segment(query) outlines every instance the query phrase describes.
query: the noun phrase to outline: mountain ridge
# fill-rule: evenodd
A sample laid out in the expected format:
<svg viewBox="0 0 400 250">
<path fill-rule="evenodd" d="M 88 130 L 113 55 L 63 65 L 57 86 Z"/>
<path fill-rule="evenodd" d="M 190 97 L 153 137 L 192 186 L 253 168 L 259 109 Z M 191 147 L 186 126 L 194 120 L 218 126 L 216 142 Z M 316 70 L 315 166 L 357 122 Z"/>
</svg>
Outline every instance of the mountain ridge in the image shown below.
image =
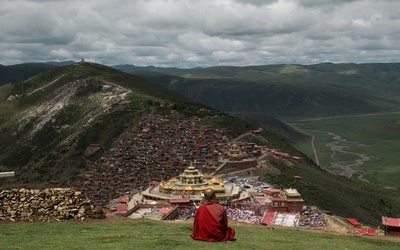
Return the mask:
<svg viewBox="0 0 400 250">
<path fill-rule="evenodd" d="M 223 66 L 199 69 L 183 69 L 163 71 L 155 71 L 161 74 L 168 74 L 163 79 L 161 75 L 155 76 L 145 72 L 130 72 L 151 81 L 157 82 L 162 85 L 186 96 L 193 100 L 207 105 L 225 112 L 257 112 L 265 116 L 270 116 L 278 118 L 287 117 L 312 117 L 367 113 L 398 109 L 400 88 L 400 64 L 396 63 L 386 64 L 336 64 L 326 63 L 313 65 L 273 65 L 238 67 Z M 172 80 L 171 76 L 177 77 Z"/>
</svg>

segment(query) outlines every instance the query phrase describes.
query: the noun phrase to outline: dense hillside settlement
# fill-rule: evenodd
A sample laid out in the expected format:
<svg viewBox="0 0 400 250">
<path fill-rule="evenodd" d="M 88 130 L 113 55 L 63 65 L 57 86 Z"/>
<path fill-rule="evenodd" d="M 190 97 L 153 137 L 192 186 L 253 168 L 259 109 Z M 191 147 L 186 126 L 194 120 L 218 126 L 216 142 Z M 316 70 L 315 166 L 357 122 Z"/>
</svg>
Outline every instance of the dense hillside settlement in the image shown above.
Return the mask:
<svg viewBox="0 0 400 250">
<path fill-rule="evenodd" d="M 215 118 L 213 117 L 186 119 L 152 114 L 144 117 L 135 126 L 128 130 L 118 139 L 116 144 L 86 170 L 82 172 L 74 185 L 96 205 L 102 207 L 108 216 L 124 216 L 132 218 L 145 218 L 159 220 L 185 220 L 195 216 L 196 208 L 202 201 L 201 191 L 210 186 L 217 190 L 218 201 L 226 206 L 229 218 L 247 223 L 309 228 L 324 228 L 334 224 L 346 232 L 361 234 L 376 235 L 376 230 L 346 221 L 335 219 L 328 223 L 321 211 L 314 207 L 307 207 L 296 189 L 275 189 L 268 184 L 258 181 L 258 176 L 249 176 L 250 171 L 263 167 L 270 156 L 288 161 L 301 161 L 301 158 L 264 146 L 234 138 L 228 130 L 215 128 L 202 124 Z M 102 145 L 92 143 L 87 150 L 88 154 L 102 149 Z M 260 131 L 256 130 L 248 133 L 255 138 L 259 136 Z M 301 177 L 295 175 L 294 179 Z"/>
<path fill-rule="evenodd" d="M 80 174 L 76 186 L 91 197 L 96 204 L 103 206 L 112 198 L 137 190 L 142 190 L 147 188 L 151 182 L 159 182 L 178 175 L 191 164 L 195 166 L 202 172 L 210 175 L 219 172 L 228 173 L 256 167 L 258 162 L 256 157 L 262 154 L 262 148 L 252 143 L 237 141 L 232 144 L 232 137 L 228 131 L 203 125 L 200 118 L 188 119 L 173 119 L 158 115 L 150 115 L 144 117 L 131 129 L 118 139 L 118 143 L 107 152 L 86 170 Z M 101 145 L 91 144 L 87 150 L 101 150 Z M 204 119 L 213 119 L 211 116 Z"/>
<path fill-rule="evenodd" d="M 73 184 L 75 192 L 56 188 L 58 180 L 49 181 L 55 188 L 43 191 L 22 189 L 10 191 L 3 190 L 0 195 L 3 201 L 3 206 L 0 210 L 0 220 L 49 220 L 72 219 L 101 218 L 119 216 L 157 220 L 184 220 L 192 218 L 203 199 L 202 191 L 211 186 L 216 191 L 218 201 L 226 207 L 229 219 L 246 223 L 308 228 L 320 228 L 335 227 L 344 232 L 365 235 L 376 235 L 384 232 L 362 225 L 354 218 L 341 219 L 331 216 L 330 222 L 318 208 L 308 206 L 295 188 L 277 189 L 266 183 L 260 182 L 254 172 L 266 165 L 270 157 L 279 158 L 287 163 L 302 161 L 299 157 L 290 155 L 277 149 L 271 149 L 264 145 L 258 145 L 248 140 L 249 136 L 255 140 L 261 138 L 260 130 L 250 131 L 247 135 L 233 138 L 232 133 L 225 129 L 216 129 L 206 124 L 216 117 L 184 119 L 173 112 L 169 115 L 151 114 L 143 117 L 136 125 L 126 130 L 113 146 L 81 173 Z M 101 144 L 94 142 L 87 147 L 85 154 L 89 156 L 104 148 Z M 294 175 L 294 181 L 302 177 Z"/>
<path fill-rule="evenodd" d="M 283 159 L 287 163 L 301 161 L 299 157 L 290 155 L 284 152 L 242 140 L 243 135 L 235 139 L 227 129 L 216 129 L 206 124 L 216 117 L 183 119 L 172 112 L 170 116 L 153 114 L 143 117 L 137 124 L 126 131 L 109 150 L 103 153 L 101 157 L 80 174 L 73 184 L 75 191 L 56 188 L 43 191 L 22 189 L 10 191 L 4 190 L 0 193 L 3 203 L 0 213 L 0 220 L 52 220 L 55 215 L 56 220 L 67 219 L 101 218 L 115 216 L 122 216 L 132 218 L 144 218 L 156 220 L 184 220 L 192 218 L 196 212 L 196 208 L 202 201 L 202 191 L 208 187 L 215 188 L 218 201 L 226 206 L 228 218 L 246 223 L 308 228 L 323 228 L 335 226 L 344 232 L 371 236 L 384 233 L 383 231 L 364 226 L 354 218 L 341 219 L 331 216 L 329 222 L 318 208 L 308 206 L 296 189 L 288 188 L 282 190 L 276 189 L 267 183 L 260 182 L 253 171 L 264 167 L 270 157 Z M 104 149 L 102 145 L 93 142 L 86 150 L 85 154 L 90 155 Z M 260 137 L 260 130 L 253 130 L 246 135 L 255 139 Z M 58 186 L 57 180 L 49 180 L 50 184 Z M 294 176 L 294 181 L 301 176 Z"/>
</svg>

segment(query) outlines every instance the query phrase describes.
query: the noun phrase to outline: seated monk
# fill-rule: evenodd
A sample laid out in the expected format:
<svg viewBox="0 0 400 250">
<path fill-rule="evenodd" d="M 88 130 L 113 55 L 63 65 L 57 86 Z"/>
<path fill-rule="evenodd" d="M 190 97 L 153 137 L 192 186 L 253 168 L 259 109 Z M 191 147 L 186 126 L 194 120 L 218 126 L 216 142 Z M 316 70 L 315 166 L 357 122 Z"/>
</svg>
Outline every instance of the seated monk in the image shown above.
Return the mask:
<svg viewBox="0 0 400 250">
<path fill-rule="evenodd" d="M 234 240 L 235 232 L 234 228 L 228 227 L 228 222 L 227 218 L 226 211 L 223 206 L 215 202 L 216 195 L 214 189 L 209 188 L 204 191 L 205 202 L 197 209 L 193 225 L 194 227 L 191 237 L 196 240 L 211 241 L 227 241 Z"/>
</svg>

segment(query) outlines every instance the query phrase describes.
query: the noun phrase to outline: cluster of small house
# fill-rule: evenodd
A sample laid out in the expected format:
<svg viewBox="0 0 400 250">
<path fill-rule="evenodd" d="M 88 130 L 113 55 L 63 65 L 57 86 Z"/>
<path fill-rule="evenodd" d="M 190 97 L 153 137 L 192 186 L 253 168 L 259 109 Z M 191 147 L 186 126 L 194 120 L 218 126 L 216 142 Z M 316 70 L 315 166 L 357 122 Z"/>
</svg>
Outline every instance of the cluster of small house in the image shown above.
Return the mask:
<svg viewBox="0 0 400 250">
<path fill-rule="evenodd" d="M 265 189 L 261 192 L 266 195 L 262 196 L 254 196 L 260 204 L 265 204 L 268 211 L 275 212 L 288 212 L 290 213 L 295 212 L 299 212 L 303 207 L 304 201 L 301 196 L 296 189 L 288 188 L 290 189 Z"/>
<path fill-rule="evenodd" d="M 98 205 L 103 206 L 110 200 L 137 189 L 141 190 L 149 185 L 150 181 L 162 181 L 178 175 L 192 162 L 196 163 L 196 167 L 203 173 L 210 173 L 216 170 L 216 166 L 226 159 L 230 157 L 229 150 L 231 146 L 229 142 L 231 138 L 228 131 L 203 125 L 201 118 L 185 119 L 174 119 L 159 115 L 149 115 L 144 117 L 133 127 L 126 131 L 116 144 L 97 161 L 79 175 L 74 185 L 87 195 Z M 240 160 L 253 156 L 257 149 L 248 143 L 236 142 L 237 146 L 241 148 Z M 102 147 L 94 143 L 92 147 Z M 211 116 L 206 119 L 213 119 Z"/>
</svg>

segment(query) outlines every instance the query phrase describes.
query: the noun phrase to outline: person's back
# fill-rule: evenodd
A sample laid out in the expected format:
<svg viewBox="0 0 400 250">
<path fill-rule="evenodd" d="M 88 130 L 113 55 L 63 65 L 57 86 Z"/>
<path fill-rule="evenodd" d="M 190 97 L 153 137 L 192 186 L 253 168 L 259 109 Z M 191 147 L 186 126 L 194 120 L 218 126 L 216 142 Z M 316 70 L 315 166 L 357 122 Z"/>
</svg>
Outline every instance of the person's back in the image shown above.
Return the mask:
<svg viewBox="0 0 400 250">
<path fill-rule="evenodd" d="M 194 225 L 193 232 L 191 235 L 192 238 L 196 240 L 213 241 L 226 241 L 233 240 L 235 235 L 235 230 L 228 226 L 228 222 L 225 210 L 223 206 L 214 201 L 215 197 L 215 191 L 212 189 L 208 189 L 204 191 L 205 203 L 197 209 L 196 214 L 194 221 Z"/>
</svg>

